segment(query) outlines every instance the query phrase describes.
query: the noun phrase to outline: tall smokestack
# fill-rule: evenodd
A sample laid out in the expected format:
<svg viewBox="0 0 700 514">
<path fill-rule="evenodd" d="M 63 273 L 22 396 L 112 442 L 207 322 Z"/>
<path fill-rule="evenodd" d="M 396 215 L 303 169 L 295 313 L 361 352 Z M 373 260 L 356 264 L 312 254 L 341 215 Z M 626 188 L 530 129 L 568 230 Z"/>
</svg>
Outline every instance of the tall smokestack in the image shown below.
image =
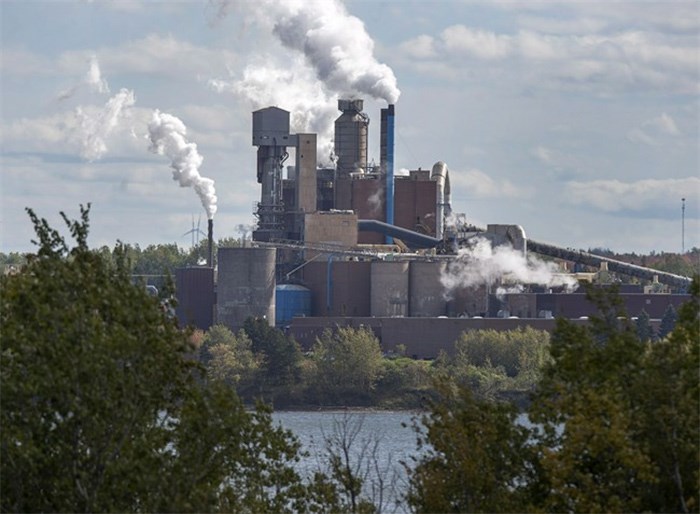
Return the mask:
<svg viewBox="0 0 700 514">
<path fill-rule="evenodd" d="M 385 174 L 386 186 L 386 199 L 385 203 L 386 209 L 386 222 L 392 226 L 394 223 L 394 127 L 395 107 L 391 103 L 387 108 L 381 110 L 380 159 L 382 170 Z M 387 235 L 386 243 L 391 244 L 394 239 Z"/>
<path fill-rule="evenodd" d="M 208 221 L 208 226 L 207 237 L 208 245 L 207 252 L 208 250 L 207 263 L 208 267 L 213 268 L 213 220 L 211 217 Z"/>
</svg>

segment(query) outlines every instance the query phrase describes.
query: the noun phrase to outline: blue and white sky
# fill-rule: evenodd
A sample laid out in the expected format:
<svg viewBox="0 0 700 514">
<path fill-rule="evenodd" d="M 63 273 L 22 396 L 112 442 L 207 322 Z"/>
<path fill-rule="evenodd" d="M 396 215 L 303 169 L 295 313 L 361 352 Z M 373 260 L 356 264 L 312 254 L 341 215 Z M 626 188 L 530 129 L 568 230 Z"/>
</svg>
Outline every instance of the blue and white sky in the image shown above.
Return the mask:
<svg viewBox="0 0 700 514">
<path fill-rule="evenodd" d="M 31 251 L 33 234 L 25 206 L 58 226 L 60 210 L 77 217 L 79 203 L 92 203 L 91 245 L 173 243 L 189 247 L 192 219 L 208 217 L 195 189 L 179 185 L 198 183 L 202 177 L 213 180 L 216 194 L 215 237 L 240 236 L 237 226 L 255 223 L 252 213 L 260 192 L 255 173 L 256 149 L 251 144 L 251 111 L 273 104 L 292 112 L 293 132 L 319 132 L 319 157 L 327 157 L 338 97 L 363 97 L 370 122 L 370 158 L 379 161 L 379 109 L 396 100 L 396 166 L 404 169 L 430 168 L 438 159 L 448 163 L 454 209 L 475 224 L 520 223 L 531 239 L 576 248 L 606 247 L 619 252 L 678 251 L 700 245 L 700 1 L 504 1 L 260 0 L 110 0 L 2 0 L 0 79 L 0 251 Z M 685 223 L 681 222 L 681 198 L 685 198 Z M 175 181 L 170 163 L 181 166 Z"/>
</svg>

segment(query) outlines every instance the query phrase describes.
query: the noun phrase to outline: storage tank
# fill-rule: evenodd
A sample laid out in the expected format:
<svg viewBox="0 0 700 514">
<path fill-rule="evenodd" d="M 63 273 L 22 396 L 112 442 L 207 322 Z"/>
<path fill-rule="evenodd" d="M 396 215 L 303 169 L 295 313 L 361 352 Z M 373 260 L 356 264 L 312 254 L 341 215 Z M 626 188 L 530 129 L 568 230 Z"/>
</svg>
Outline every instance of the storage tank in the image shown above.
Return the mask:
<svg viewBox="0 0 700 514">
<path fill-rule="evenodd" d="M 408 316 L 409 296 L 409 262 L 374 261 L 371 265 L 371 290 L 370 297 L 371 303 L 370 307 L 371 315 L 375 317 L 403 317 Z"/>
<path fill-rule="evenodd" d="M 335 122 L 335 129 L 334 150 L 337 157 L 337 172 L 339 177 L 347 177 L 350 173 L 360 170 L 365 172 L 367 164 L 367 139 L 369 119 L 367 115 L 362 112 L 364 101 L 360 99 L 350 100 L 339 99 L 337 108 L 343 113 Z"/>
<path fill-rule="evenodd" d="M 215 303 L 214 282 L 214 270 L 210 267 L 194 267 L 190 268 L 176 268 L 175 273 L 175 294 L 178 302 L 175 310 L 176 316 L 181 326 L 186 326 L 190 325 L 202 330 L 208 330 L 213 324 L 214 307 Z"/>
<path fill-rule="evenodd" d="M 434 262 L 426 261 L 413 261 L 410 265 L 410 307 L 409 312 L 411 317 L 435 317 L 442 316 L 447 314 L 447 299 L 445 295 L 445 289 L 441 282 L 441 276 L 445 273 L 446 265 L 445 261 L 438 261 Z"/>
<path fill-rule="evenodd" d="M 233 331 L 240 329 L 248 317 L 266 318 L 269 324 L 273 326 L 275 319 L 275 289 L 276 281 L 275 276 L 276 250 L 272 248 L 219 248 L 218 253 L 217 317 L 217 322 L 225 325 Z"/>
<path fill-rule="evenodd" d="M 282 328 L 289 324 L 293 317 L 307 317 L 311 315 L 311 291 L 307 288 L 299 285 L 291 284 L 281 284 L 276 287 L 275 296 L 276 294 L 275 311 L 275 324 L 278 328 Z"/>
</svg>

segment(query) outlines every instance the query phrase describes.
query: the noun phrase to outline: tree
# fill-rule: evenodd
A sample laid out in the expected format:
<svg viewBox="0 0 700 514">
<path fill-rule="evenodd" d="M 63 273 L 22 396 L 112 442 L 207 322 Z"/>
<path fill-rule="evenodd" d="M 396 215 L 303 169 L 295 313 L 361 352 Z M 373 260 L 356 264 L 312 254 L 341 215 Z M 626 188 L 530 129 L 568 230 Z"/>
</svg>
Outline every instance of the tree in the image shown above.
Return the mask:
<svg viewBox="0 0 700 514">
<path fill-rule="evenodd" d="M 0 504 L 1 511 L 137 512 L 290 511 L 308 510 L 313 504 L 313 490 L 304 486 L 292 465 L 298 454 L 298 443 L 287 432 L 273 427 L 268 409 L 261 407 L 249 414 L 231 388 L 197 379 L 199 367 L 189 354 L 188 333 L 181 331 L 162 303 L 132 283 L 124 246 L 115 248 L 113 264 L 87 247 L 89 208 L 81 208 L 81 220 L 71 220 L 62 215 L 77 245 L 71 249 L 57 230 L 28 210 L 36 232 L 38 249 L 21 273 L 0 278 L 1 359 Z"/>
<path fill-rule="evenodd" d="M 243 329 L 236 334 L 223 325 L 213 325 L 204 337 L 200 352 L 200 359 L 205 365 L 207 369 L 207 375 L 210 379 L 223 381 L 235 387 L 247 383 L 252 380 L 260 365 L 260 359 L 255 356 L 252 351 L 252 342 Z"/>
<path fill-rule="evenodd" d="M 422 455 L 418 458 L 414 469 L 408 468 L 410 476 L 408 503 L 418 512 L 523 512 L 532 493 L 529 489 L 532 469 L 527 466 L 534 459 L 528 444 L 529 430 L 516 422 L 517 411 L 513 405 L 476 399 L 468 388 L 444 380 L 436 385 L 441 397 L 431 407 L 429 415 L 423 416 L 422 426 L 415 426 Z"/>
<path fill-rule="evenodd" d="M 700 386 L 700 277 L 695 278 L 691 287 L 691 300 L 680 307 L 678 323 L 670 336 L 658 342 L 642 342 L 621 307 L 621 301 L 614 290 L 590 289 L 587 297 L 599 307 L 599 315 L 590 317 L 590 326 L 578 325 L 560 318 L 551 339 L 550 358 L 527 414 L 533 425 L 528 429 L 520 426 L 508 406 L 475 399 L 467 386 L 449 384 L 423 421 L 422 443 L 429 451 L 419 460 L 412 478 L 408 501 L 418 511 L 479 512 L 696 512 L 700 506 L 700 414 L 698 406 Z"/>
<path fill-rule="evenodd" d="M 663 339 L 671 333 L 675 327 L 676 322 L 678 317 L 677 312 L 673 304 L 669 304 L 665 310 L 660 322 L 659 331 L 658 335 L 659 339 Z"/>
<path fill-rule="evenodd" d="M 270 326 L 266 319 L 250 317 L 244 323 L 243 329 L 251 341 L 252 352 L 262 357 L 262 366 L 264 370 L 267 385 L 274 386 L 283 386 L 295 383 L 299 378 L 299 364 L 301 357 L 301 352 L 296 342 L 287 338 L 282 331 Z"/>
<path fill-rule="evenodd" d="M 699 463 L 698 458 L 698 353 L 697 278 L 692 299 L 685 308 L 685 320 L 667 341 L 651 345 L 640 341 L 634 328 L 627 321 L 616 293 L 591 290 L 588 296 L 598 305 L 601 315 L 591 318 L 591 328 L 577 326 L 560 319 L 552 338 L 552 363 L 547 368 L 530 412 L 531 417 L 545 429 L 539 443 L 542 455 L 540 480 L 547 484 L 549 492 L 543 505 L 546 510 L 582 512 L 602 511 L 617 512 L 644 511 L 682 512 L 697 508 Z"/>
<path fill-rule="evenodd" d="M 540 377 L 542 368 L 548 359 L 549 337 L 548 332 L 526 327 L 508 331 L 484 330 L 475 330 L 463 332 L 455 343 L 454 356 L 450 357 L 446 354 L 441 358 L 436 360 L 435 367 L 449 374 L 459 383 L 469 384 L 473 393 L 482 398 L 496 399 L 506 391 L 532 391 Z"/>
<path fill-rule="evenodd" d="M 647 342 L 655 339 L 654 332 L 650 322 L 650 317 L 646 310 L 642 309 L 637 318 L 636 323 L 636 330 L 638 339 L 643 342 Z"/>
<path fill-rule="evenodd" d="M 313 354 L 312 359 L 316 366 L 316 386 L 317 392 L 322 398 L 332 401 L 355 399 L 367 399 L 374 388 L 376 383 L 379 378 L 382 365 L 382 354 L 379 342 L 371 330 L 365 328 L 339 327 L 333 331 L 327 329 L 316 341 L 313 347 Z"/>
</svg>

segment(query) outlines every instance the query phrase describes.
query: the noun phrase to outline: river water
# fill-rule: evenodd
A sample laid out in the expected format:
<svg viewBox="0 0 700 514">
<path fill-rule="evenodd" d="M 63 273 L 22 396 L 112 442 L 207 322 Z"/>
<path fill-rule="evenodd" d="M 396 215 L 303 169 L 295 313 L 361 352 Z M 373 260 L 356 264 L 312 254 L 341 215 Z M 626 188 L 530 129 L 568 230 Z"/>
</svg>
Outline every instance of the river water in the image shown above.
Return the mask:
<svg viewBox="0 0 700 514">
<path fill-rule="evenodd" d="M 303 476 L 310 477 L 316 471 L 328 472 L 327 446 L 330 442 L 336 454 L 342 454 L 344 448 L 348 448 L 349 464 L 357 475 L 363 477 L 363 497 L 373 502 L 382 513 L 409 512 L 403 500 L 408 486 L 405 464 L 411 466 L 413 457 L 418 455 L 416 432 L 412 427 L 418 413 L 403 411 L 277 411 L 273 413 L 273 421 L 292 431 L 302 444 L 302 449 L 308 453 L 297 466 Z"/>
</svg>

